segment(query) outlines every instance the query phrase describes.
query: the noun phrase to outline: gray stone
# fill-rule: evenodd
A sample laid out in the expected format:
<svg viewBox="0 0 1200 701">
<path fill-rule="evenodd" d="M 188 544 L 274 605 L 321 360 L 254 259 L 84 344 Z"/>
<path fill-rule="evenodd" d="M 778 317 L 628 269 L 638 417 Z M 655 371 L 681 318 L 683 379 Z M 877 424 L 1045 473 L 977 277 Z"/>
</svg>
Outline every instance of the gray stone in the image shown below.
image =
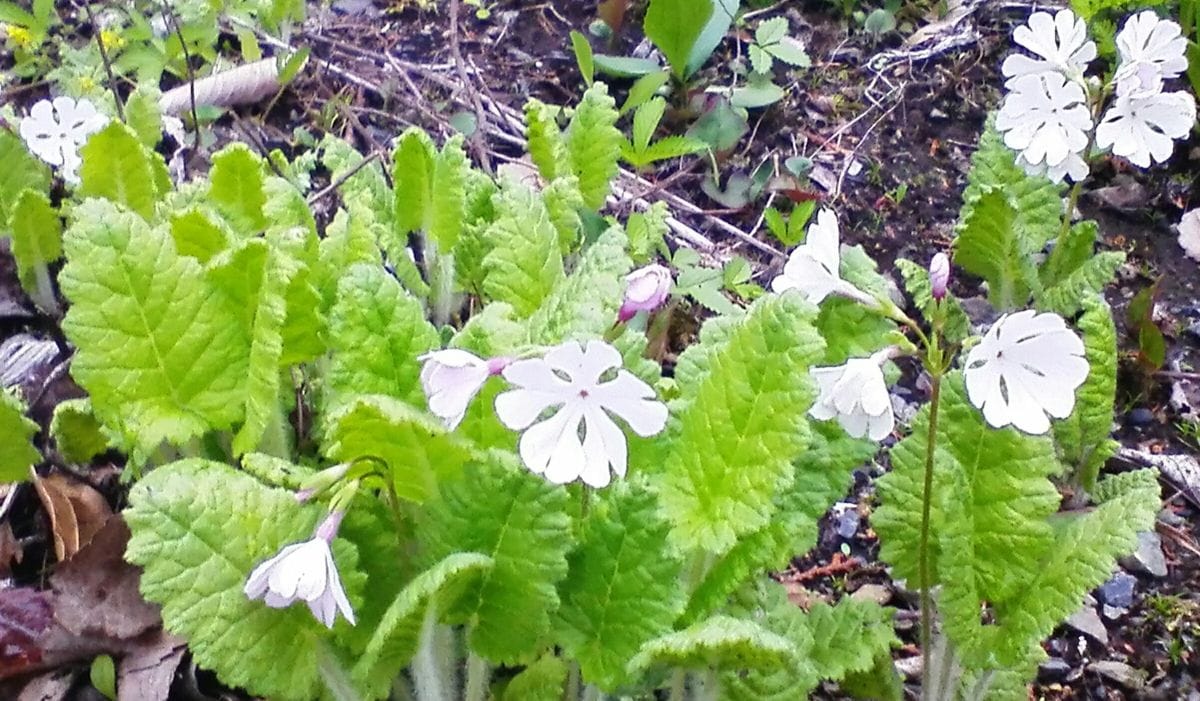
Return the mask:
<svg viewBox="0 0 1200 701">
<path fill-rule="evenodd" d="M 1094 640 L 1104 646 L 1108 646 L 1109 638 L 1107 629 L 1094 607 L 1084 607 L 1067 619 L 1066 625 Z"/>
<path fill-rule="evenodd" d="M 1142 407 L 1138 407 L 1129 412 L 1127 416 L 1128 423 L 1133 426 L 1146 426 L 1151 424 L 1154 420 L 1153 412 L 1146 408 Z"/>
<path fill-rule="evenodd" d="M 839 536 L 844 539 L 850 539 L 857 533 L 861 520 L 861 516 L 856 507 L 841 509 L 836 518 L 836 531 Z"/>
<path fill-rule="evenodd" d="M 860 587 L 850 595 L 851 599 L 874 602 L 880 605 L 884 605 L 890 601 L 892 597 L 892 591 L 887 585 L 873 584 L 865 584 Z"/>
<path fill-rule="evenodd" d="M 1047 683 L 1058 682 L 1064 680 L 1073 667 L 1061 658 L 1051 657 L 1039 666 L 1038 680 L 1043 683 Z"/>
<path fill-rule="evenodd" d="M 1155 532 L 1140 532 L 1138 536 L 1138 546 L 1136 551 L 1130 555 L 1121 559 L 1121 565 L 1128 570 L 1148 574 L 1159 578 L 1167 576 L 1168 570 L 1163 550 L 1160 536 Z"/>
<path fill-rule="evenodd" d="M 1128 613 L 1129 608 L 1120 607 L 1116 607 L 1105 604 L 1102 608 L 1103 617 L 1109 620 L 1116 620 Z"/>
<path fill-rule="evenodd" d="M 1139 691 L 1144 687 L 1146 680 L 1146 673 L 1121 662 L 1107 660 L 1095 662 L 1088 665 L 1088 670 L 1116 683 L 1125 688 L 1132 691 Z"/>
<path fill-rule="evenodd" d="M 918 655 L 913 657 L 903 658 L 895 661 L 894 665 L 897 671 L 902 677 L 912 680 L 920 679 L 922 670 L 922 657 Z"/>
<path fill-rule="evenodd" d="M 1116 608 L 1129 608 L 1133 602 L 1133 596 L 1137 581 L 1135 577 L 1125 572 L 1119 572 L 1096 590 L 1097 596 L 1104 604 Z"/>
</svg>

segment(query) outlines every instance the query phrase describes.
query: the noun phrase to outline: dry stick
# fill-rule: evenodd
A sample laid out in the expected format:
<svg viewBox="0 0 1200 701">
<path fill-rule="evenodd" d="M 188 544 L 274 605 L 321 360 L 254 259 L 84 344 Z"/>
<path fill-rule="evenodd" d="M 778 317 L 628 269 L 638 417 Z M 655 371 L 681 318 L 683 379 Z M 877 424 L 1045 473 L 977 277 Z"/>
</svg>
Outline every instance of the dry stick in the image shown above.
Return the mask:
<svg viewBox="0 0 1200 701">
<path fill-rule="evenodd" d="M 362 159 L 345 173 L 333 181 L 324 188 L 313 195 L 307 200 L 307 204 L 312 205 L 335 190 L 367 166 L 379 158 L 379 151 L 374 151 L 367 157 Z"/>
<path fill-rule="evenodd" d="M 179 41 L 181 50 L 183 54 L 188 77 L 189 95 L 192 120 L 192 126 L 194 133 L 194 144 L 193 151 L 184 162 L 184 171 L 192 158 L 201 151 L 201 137 L 197 106 L 195 85 L 196 81 L 194 69 L 184 36 L 172 9 L 167 0 L 163 0 L 163 18 L 171 27 Z"/>
<path fill-rule="evenodd" d="M 450 0 L 449 20 L 450 24 L 450 48 L 456 71 L 462 84 L 462 88 L 467 91 L 473 107 L 477 123 L 476 128 L 469 138 L 484 170 L 489 175 L 495 175 L 483 138 L 485 132 L 486 118 L 479 93 L 472 85 L 468 78 L 464 64 L 459 42 L 459 20 L 460 0 Z"/>
<path fill-rule="evenodd" d="M 101 28 L 95 19 L 89 0 L 84 0 L 83 6 L 89 23 L 92 26 L 96 42 L 103 65 L 107 75 L 109 86 L 114 98 L 115 110 L 120 121 L 125 122 L 123 103 L 120 96 L 110 60 L 104 42 Z"/>
</svg>

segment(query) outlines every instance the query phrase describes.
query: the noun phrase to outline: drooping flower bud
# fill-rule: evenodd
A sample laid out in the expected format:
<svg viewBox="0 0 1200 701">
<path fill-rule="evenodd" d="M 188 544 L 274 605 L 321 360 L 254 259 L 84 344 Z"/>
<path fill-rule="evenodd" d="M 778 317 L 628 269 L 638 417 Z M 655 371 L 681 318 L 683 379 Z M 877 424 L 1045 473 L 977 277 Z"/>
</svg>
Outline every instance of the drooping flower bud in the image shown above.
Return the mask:
<svg viewBox="0 0 1200 701">
<path fill-rule="evenodd" d="M 940 301 L 945 297 L 950 277 L 950 263 L 949 259 L 945 253 L 939 252 L 933 258 L 930 264 L 929 270 L 929 274 L 932 290 L 932 295 L 934 299 Z"/>
<path fill-rule="evenodd" d="M 431 413 L 441 418 L 447 427 L 452 430 L 457 427 L 464 417 L 468 406 L 490 376 L 497 375 L 512 361 L 508 358 L 496 358 L 485 360 L 465 351 L 457 349 L 447 349 L 428 353 L 417 358 L 423 362 L 420 379 Z"/>
<path fill-rule="evenodd" d="M 669 269 L 657 264 L 652 264 L 634 271 L 626 277 L 627 286 L 624 299 L 618 314 L 619 322 L 626 322 L 642 311 L 653 311 L 665 303 L 670 294 L 673 282 Z"/>
</svg>

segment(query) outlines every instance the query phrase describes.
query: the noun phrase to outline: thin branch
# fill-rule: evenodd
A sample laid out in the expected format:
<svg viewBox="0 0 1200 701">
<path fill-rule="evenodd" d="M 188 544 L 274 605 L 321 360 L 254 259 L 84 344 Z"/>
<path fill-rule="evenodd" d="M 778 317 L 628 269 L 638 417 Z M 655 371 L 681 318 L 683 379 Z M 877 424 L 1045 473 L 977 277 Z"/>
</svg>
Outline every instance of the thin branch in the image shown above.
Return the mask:
<svg viewBox="0 0 1200 701">
<path fill-rule="evenodd" d="M 96 20 L 91 8 L 91 3 L 85 0 L 83 4 L 88 21 L 92 27 L 94 36 L 105 71 L 107 75 L 109 86 L 114 98 L 115 110 L 120 121 L 125 123 L 124 109 L 117 85 L 116 78 L 113 72 L 111 62 L 104 44 L 102 28 Z"/>
<path fill-rule="evenodd" d="M 368 165 L 379 159 L 379 152 L 374 150 L 371 154 L 361 160 L 346 172 L 321 190 L 310 197 L 307 202 L 310 206 L 331 193 Z"/>
<path fill-rule="evenodd" d="M 494 175 L 494 170 L 483 139 L 486 126 L 486 115 L 477 90 L 472 85 L 467 75 L 464 62 L 459 43 L 459 22 L 460 0 L 450 0 L 449 20 L 450 24 L 450 48 L 456 71 L 462 84 L 462 88 L 468 92 L 476 117 L 476 127 L 469 138 L 484 170 L 488 175 Z"/>
</svg>

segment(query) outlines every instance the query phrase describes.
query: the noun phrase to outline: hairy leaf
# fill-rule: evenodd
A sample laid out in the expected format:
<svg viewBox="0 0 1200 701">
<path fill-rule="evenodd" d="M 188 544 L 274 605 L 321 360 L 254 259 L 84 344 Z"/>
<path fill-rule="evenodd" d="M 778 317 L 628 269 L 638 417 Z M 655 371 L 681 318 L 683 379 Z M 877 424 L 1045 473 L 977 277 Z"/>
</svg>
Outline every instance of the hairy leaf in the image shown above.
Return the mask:
<svg viewBox="0 0 1200 701">
<path fill-rule="evenodd" d="M 492 299 L 510 304 L 520 316 L 526 317 L 534 312 L 550 292 L 563 278 L 563 266 L 558 246 L 558 235 L 540 198 L 524 185 L 506 183 L 506 187 L 498 194 L 495 201 L 498 217 L 488 228 L 485 234 L 492 247 L 483 259 L 482 266 L 485 272 L 482 291 Z"/>
<path fill-rule="evenodd" d="M 123 206 L 148 220 L 152 218 L 158 198 L 157 176 L 151 155 L 128 128 L 121 123 L 114 121 L 91 137 L 80 150 L 81 158 L 79 196 L 102 198 Z"/>
<path fill-rule="evenodd" d="M 325 419 L 322 453 L 331 460 L 347 462 L 362 458 L 375 458 L 383 461 L 391 472 L 397 496 L 419 503 L 424 501 L 434 493 L 440 479 L 456 475 L 468 456 L 467 450 L 455 434 L 448 433 L 440 423 L 395 398 L 381 395 L 361 395 L 332 411 Z"/>
<path fill-rule="evenodd" d="M 516 675 L 509 683 L 501 697 L 502 701 L 560 701 L 568 674 L 567 666 L 560 657 L 552 654 L 546 654 Z"/>
<path fill-rule="evenodd" d="M 42 193 L 49 192 L 51 177 L 46 165 L 30 153 L 21 139 L 13 130 L 3 129 L 0 133 L 0 161 L 7 166 L 0 170 L 0 228 L 0 232 L 6 231 L 13 205 L 26 189 Z"/>
<path fill-rule="evenodd" d="M 55 407 L 50 428 L 50 433 L 60 454 L 70 463 L 79 464 L 87 464 L 95 455 L 105 452 L 109 447 L 109 438 L 104 434 L 102 426 L 92 410 L 90 398 L 68 400 L 60 403 Z"/>
<path fill-rule="evenodd" d="M 619 227 L 614 226 L 605 231 L 592 245 L 585 250 L 571 275 L 562 279 L 544 299 L 529 321 L 531 342 L 551 345 L 576 337 L 602 335 L 614 322 L 622 299 L 624 277 L 632 267 L 632 262 L 624 251 L 626 240 Z"/>
<path fill-rule="evenodd" d="M 530 158 L 537 167 L 543 179 L 548 182 L 555 180 L 567 164 L 566 145 L 556 120 L 559 108 L 549 106 L 536 99 L 530 99 L 525 106 L 526 136 Z"/>
<path fill-rule="evenodd" d="M 104 200 L 89 200 L 78 207 L 64 241 L 68 262 L 60 274 L 61 289 L 72 304 L 64 322 L 64 330 L 77 348 L 71 374 L 88 391 L 98 414 L 106 421 L 116 416 L 137 433 L 138 445 L 151 449 L 164 439 L 178 444 L 211 429 L 227 428 L 241 417 L 242 382 L 245 376 L 248 351 L 242 333 L 215 290 L 208 285 L 196 260 L 176 254 L 171 236 Z"/>
<path fill-rule="evenodd" d="M 1084 383 L 1076 392 L 1076 407 L 1067 419 L 1054 422 L 1053 431 L 1060 459 L 1069 466 L 1084 487 L 1089 490 L 1095 487 L 1100 468 L 1120 447 L 1111 437 L 1117 374 L 1117 350 L 1116 331 L 1109 306 L 1099 295 L 1083 297 L 1081 303 L 1085 311 L 1077 323 L 1083 333 L 1085 356 L 1090 367 L 1088 376 Z"/>
<path fill-rule="evenodd" d="M 585 93 L 576 109 L 566 132 L 567 151 L 571 165 L 571 172 L 577 177 L 585 206 L 595 210 L 602 208 L 609 193 L 611 182 L 618 172 L 618 161 L 624 137 L 615 126 L 618 116 L 614 100 L 608 93 L 607 86 L 601 82 L 595 82 Z"/>
<path fill-rule="evenodd" d="M 287 544 L 308 538 L 321 510 L 315 505 L 300 506 L 289 491 L 264 487 L 250 477 L 223 464 L 192 460 L 159 467 L 134 485 L 125 515 L 132 533 L 125 557 L 143 569 L 139 588 L 149 600 L 161 605 L 165 628 L 186 638 L 197 663 L 217 672 L 224 682 L 259 695 L 299 701 L 318 697 L 318 650 L 330 635 L 303 605 L 274 609 L 244 596 L 243 585 L 253 568 Z M 334 546 L 335 560 L 353 603 L 362 578 L 355 573 L 356 549 L 341 539 Z M 339 619 L 338 627 L 348 626 Z"/>
<path fill-rule="evenodd" d="M 431 197 L 434 166 L 436 158 L 436 148 L 427 134 L 418 128 L 409 128 L 398 137 L 393 155 L 392 171 L 395 197 L 394 214 L 397 234 L 401 236 L 424 229 L 427 219 L 427 211 Z"/>
<path fill-rule="evenodd" d="M 481 461 L 469 465 L 458 478 L 442 481 L 438 493 L 418 516 L 417 533 L 426 562 L 435 562 L 455 552 L 477 552 L 493 558 L 494 568 L 477 583 L 468 589 L 448 614 L 452 622 L 471 621 L 469 644 L 474 651 L 496 663 L 515 662 L 537 651 L 543 637 L 550 631 L 551 617 L 560 603 L 555 587 L 567 574 L 567 553 L 571 549 L 570 520 L 566 512 L 567 492 L 526 471 L 505 453 L 493 452 Z"/>
<path fill-rule="evenodd" d="M 53 208 L 48 197 L 39 191 L 25 190 L 14 203 L 9 221 L 11 233 L 11 251 L 16 263 L 18 276 L 23 287 L 33 296 L 42 285 L 46 291 L 53 292 L 46 266 L 62 257 L 62 223 L 57 211 Z M 39 276 L 45 277 L 39 282 Z"/>
<path fill-rule="evenodd" d="M 753 622 L 725 616 L 714 616 L 683 630 L 671 633 L 647 642 L 628 664 L 629 673 L 636 676 L 655 666 L 681 667 L 691 669 L 715 668 L 722 671 L 748 668 L 767 672 L 787 666 L 797 654 L 796 648 L 789 640 Z"/>
<path fill-rule="evenodd" d="M 418 381 L 420 366 L 418 356 L 441 345 L 437 331 L 426 321 L 423 307 L 378 265 L 358 264 L 348 270 L 339 284 L 337 298 L 330 315 L 330 360 L 326 389 L 334 395 L 377 394 L 393 396 L 416 406 L 424 405 L 424 397 Z"/>
<path fill-rule="evenodd" d="M 265 229 L 270 223 L 264 214 L 267 198 L 264 188 L 265 180 L 263 161 L 244 144 L 235 143 L 223 149 L 212 157 L 210 200 L 240 236 L 251 236 Z"/>
<path fill-rule="evenodd" d="M 584 680 L 604 690 L 614 691 L 627 682 L 625 664 L 645 642 L 667 632 L 682 608 L 682 591 L 679 580 L 680 562 L 665 549 L 669 527 L 658 514 L 658 505 L 652 494 L 625 481 L 604 493 L 604 500 L 595 506 L 585 523 L 580 545 L 570 558 L 570 572 L 561 589 L 559 639 L 564 649 L 579 662 Z"/>
<path fill-rule="evenodd" d="M 668 452 L 661 474 L 654 476 L 661 503 L 673 526 L 671 541 L 683 550 L 700 549 L 719 555 L 730 551 L 739 537 L 763 526 L 773 514 L 775 497 L 792 482 L 791 463 L 808 444 L 806 413 L 816 393 L 807 368 L 821 357 L 824 344 L 811 325 L 815 310 L 795 294 L 761 299 L 717 347 L 700 346 L 698 352 L 703 356 L 707 372 L 694 383 L 681 384 L 682 408 L 674 412 L 666 434 Z"/>
<path fill-rule="evenodd" d="M 32 439 L 39 429 L 38 425 L 25 416 L 25 408 L 23 402 L 7 390 L 0 389 L 0 434 L 6 438 L 0 444 L 0 482 L 21 482 L 29 479 L 31 466 L 41 461 L 41 455 L 32 443 Z"/>
<path fill-rule="evenodd" d="M 176 249 L 180 255 L 193 257 L 203 264 L 208 263 L 214 256 L 228 248 L 232 237 L 231 233 L 222 225 L 214 221 L 201 208 L 193 207 L 181 213 L 172 215 L 170 219 L 170 230 Z"/>
</svg>

